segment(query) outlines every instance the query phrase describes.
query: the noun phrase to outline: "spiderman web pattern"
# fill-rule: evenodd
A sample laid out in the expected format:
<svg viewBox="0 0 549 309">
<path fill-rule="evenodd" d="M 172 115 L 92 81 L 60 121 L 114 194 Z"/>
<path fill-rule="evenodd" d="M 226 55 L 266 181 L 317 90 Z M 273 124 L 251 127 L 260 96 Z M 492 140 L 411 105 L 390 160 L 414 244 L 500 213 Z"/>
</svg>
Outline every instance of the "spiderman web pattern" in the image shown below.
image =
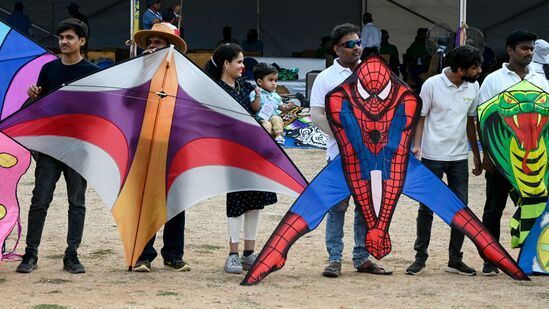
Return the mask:
<svg viewBox="0 0 549 309">
<path fill-rule="evenodd" d="M 390 220 L 403 187 L 407 165 L 408 151 L 411 142 L 412 124 L 417 117 L 419 104 L 417 98 L 407 90 L 397 78 L 393 78 L 386 66 L 379 60 L 374 59 L 359 69 L 357 79 L 341 86 L 332 93 L 327 108 L 332 119 L 332 129 L 336 132 L 335 136 L 340 147 L 344 171 L 352 193 L 364 216 L 368 227 L 368 233 L 366 237 L 366 246 L 369 252 L 378 259 L 388 254 L 391 250 L 391 243 L 388 231 Z M 372 184 L 371 173 L 374 169 L 382 172 L 382 190 L 379 214 L 375 212 L 372 194 Z"/>
</svg>

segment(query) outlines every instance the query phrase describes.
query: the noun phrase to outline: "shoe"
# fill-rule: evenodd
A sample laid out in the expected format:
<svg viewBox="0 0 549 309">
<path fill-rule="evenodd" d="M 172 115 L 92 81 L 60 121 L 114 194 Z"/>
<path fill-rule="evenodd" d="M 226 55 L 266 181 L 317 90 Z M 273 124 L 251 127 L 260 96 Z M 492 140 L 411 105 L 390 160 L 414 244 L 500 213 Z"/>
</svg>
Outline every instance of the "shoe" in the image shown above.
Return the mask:
<svg viewBox="0 0 549 309">
<path fill-rule="evenodd" d="M 339 277 L 341 272 L 341 262 L 333 261 L 326 266 L 322 274 L 324 277 L 335 278 Z"/>
<path fill-rule="evenodd" d="M 232 254 L 227 257 L 226 262 L 224 268 L 225 272 L 229 273 L 238 274 L 244 273 L 243 272 L 243 268 L 238 254 Z"/>
<path fill-rule="evenodd" d="M 144 260 L 138 260 L 133 268 L 133 271 L 138 272 L 150 272 L 151 270 L 151 265 L 150 261 Z"/>
<path fill-rule="evenodd" d="M 175 259 L 171 260 L 164 260 L 164 265 L 167 267 L 177 271 L 186 272 L 191 270 L 191 269 L 190 265 L 181 259 Z"/>
<path fill-rule="evenodd" d="M 254 263 L 258 256 L 257 254 L 253 253 L 248 256 L 242 256 L 240 259 L 240 260 L 243 270 L 249 271 Z"/>
<path fill-rule="evenodd" d="M 483 276 L 495 276 L 499 275 L 499 271 L 497 267 L 493 264 L 488 262 L 485 262 L 483 266 L 482 273 Z"/>
<path fill-rule="evenodd" d="M 21 273 L 30 273 L 34 270 L 37 269 L 37 260 L 38 260 L 37 256 L 33 254 L 25 253 L 22 258 L 22 259 L 21 263 L 17 266 L 16 271 L 16 272 Z"/>
<path fill-rule="evenodd" d="M 75 274 L 86 273 L 85 268 L 80 262 L 77 255 L 73 255 L 69 256 L 65 256 L 63 260 L 63 269 L 73 274 Z"/>
<path fill-rule="evenodd" d="M 417 261 L 414 261 L 406 270 L 406 274 L 411 275 L 417 275 L 423 272 L 426 266 L 425 263 Z"/>
<path fill-rule="evenodd" d="M 390 270 L 385 270 L 384 268 L 379 266 L 375 263 L 369 260 L 367 260 L 367 261 L 363 263 L 358 267 L 356 268 L 357 272 L 364 273 L 368 273 L 378 275 L 390 275 L 394 272 Z"/>
<path fill-rule="evenodd" d="M 285 138 L 281 136 L 279 136 L 275 138 L 276 143 L 281 146 L 284 146 L 285 142 Z"/>
<path fill-rule="evenodd" d="M 476 270 L 468 266 L 464 263 L 462 261 L 455 263 L 448 263 L 448 267 L 446 271 L 446 272 L 450 273 L 461 274 L 459 275 L 475 276 L 476 274 Z"/>
</svg>

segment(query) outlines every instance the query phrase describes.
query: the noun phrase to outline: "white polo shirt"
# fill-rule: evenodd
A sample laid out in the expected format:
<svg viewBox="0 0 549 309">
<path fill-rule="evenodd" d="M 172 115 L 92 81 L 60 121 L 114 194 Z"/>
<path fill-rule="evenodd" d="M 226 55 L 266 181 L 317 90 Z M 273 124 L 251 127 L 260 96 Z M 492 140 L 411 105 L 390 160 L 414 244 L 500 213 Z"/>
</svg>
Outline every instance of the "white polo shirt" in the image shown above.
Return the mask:
<svg viewBox="0 0 549 309">
<path fill-rule="evenodd" d="M 532 69 L 535 72 L 543 76 L 545 76 L 545 73 L 543 69 L 543 64 L 532 61 L 529 66 L 530 68 L 528 69 Z"/>
<path fill-rule="evenodd" d="M 468 148 L 466 131 L 467 121 L 467 116 L 476 116 L 476 107 L 475 100 L 479 92 L 479 86 L 478 82 L 472 83 L 464 82 L 458 87 L 449 80 L 444 72 L 450 72 L 450 68 L 446 67 L 441 74 L 433 76 L 426 80 L 421 89 L 420 96 L 423 102 L 421 115 L 426 117 L 425 120 L 422 141 L 422 157 L 427 159 L 441 161 L 454 161 L 467 159 L 468 155 Z"/>
<path fill-rule="evenodd" d="M 507 67 L 508 63 L 504 63 L 501 68 L 488 75 L 483 82 L 478 96 L 477 105 L 480 105 L 508 88 L 521 81 L 521 78 L 515 72 L 508 69 Z M 529 71 L 524 79 L 528 81 L 547 92 L 549 92 L 549 85 L 545 76 L 539 74 L 529 67 Z"/>
<path fill-rule="evenodd" d="M 325 108 L 325 100 L 326 94 L 342 83 L 344 80 L 352 74 L 351 69 L 343 67 L 339 64 L 338 57 L 333 61 L 333 65 L 323 70 L 315 79 L 311 92 L 310 107 L 320 107 Z M 328 135 L 327 144 L 327 151 L 326 156 L 327 160 L 333 160 L 339 153 L 338 145 L 335 139 L 329 136 Z"/>
</svg>

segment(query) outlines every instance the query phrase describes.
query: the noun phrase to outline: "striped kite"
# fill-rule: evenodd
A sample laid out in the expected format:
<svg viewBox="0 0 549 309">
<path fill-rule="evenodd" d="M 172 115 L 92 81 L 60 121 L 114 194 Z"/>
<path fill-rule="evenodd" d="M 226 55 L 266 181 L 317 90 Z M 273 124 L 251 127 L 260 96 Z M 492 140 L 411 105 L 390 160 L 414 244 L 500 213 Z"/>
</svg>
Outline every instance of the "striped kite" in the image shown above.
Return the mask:
<svg viewBox="0 0 549 309">
<path fill-rule="evenodd" d="M 148 241 L 166 221 L 199 201 L 227 192 L 250 190 L 269 191 L 295 196 L 299 195 L 308 184 L 291 161 L 259 124 L 228 94 L 189 60 L 172 47 L 129 60 L 70 83 L 43 97 L 1 122 L 0 129 L 26 147 L 54 157 L 80 173 L 97 191 L 111 210 L 119 229 L 128 266 L 132 268 Z"/>
<path fill-rule="evenodd" d="M 0 119 L 4 119 L 15 111 L 19 110 L 24 103 L 28 99 L 27 92 L 28 86 L 36 84 L 40 70 L 44 64 L 57 58 L 55 55 L 49 52 L 18 31 L 11 28 L 4 23 L 0 21 Z"/>
</svg>

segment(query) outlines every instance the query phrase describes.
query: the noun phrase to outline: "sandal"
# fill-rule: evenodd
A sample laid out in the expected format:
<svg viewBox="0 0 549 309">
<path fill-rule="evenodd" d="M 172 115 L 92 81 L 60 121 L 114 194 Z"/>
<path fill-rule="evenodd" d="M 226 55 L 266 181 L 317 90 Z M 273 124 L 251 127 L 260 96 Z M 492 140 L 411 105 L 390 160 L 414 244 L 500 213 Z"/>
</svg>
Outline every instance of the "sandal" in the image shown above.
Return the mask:
<svg viewBox="0 0 549 309">
<path fill-rule="evenodd" d="M 322 274 L 323 276 L 328 277 L 334 278 L 339 277 L 339 276 L 341 272 L 341 264 L 340 262 L 332 261 L 326 266 Z"/>
<path fill-rule="evenodd" d="M 383 268 L 384 267 L 380 267 L 375 263 L 373 262 L 368 260 L 362 264 L 358 267 L 357 268 L 357 272 L 374 274 L 377 275 L 390 275 L 394 272 L 392 271 L 388 271 Z"/>
</svg>

